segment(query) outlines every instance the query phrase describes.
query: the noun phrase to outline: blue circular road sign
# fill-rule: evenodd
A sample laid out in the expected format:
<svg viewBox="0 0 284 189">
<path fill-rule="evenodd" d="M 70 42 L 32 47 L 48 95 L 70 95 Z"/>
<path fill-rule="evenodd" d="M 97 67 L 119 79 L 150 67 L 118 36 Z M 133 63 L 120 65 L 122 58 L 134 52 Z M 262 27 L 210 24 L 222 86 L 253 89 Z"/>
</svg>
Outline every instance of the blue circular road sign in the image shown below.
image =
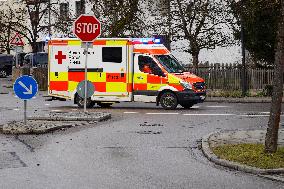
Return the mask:
<svg viewBox="0 0 284 189">
<path fill-rule="evenodd" d="M 38 90 L 38 85 L 36 81 L 33 77 L 26 75 L 19 77 L 15 82 L 13 86 L 14 91 L 17 97 L 24 100 L 28 100 L 35 96 L 37 94 Z"/>
</svg>

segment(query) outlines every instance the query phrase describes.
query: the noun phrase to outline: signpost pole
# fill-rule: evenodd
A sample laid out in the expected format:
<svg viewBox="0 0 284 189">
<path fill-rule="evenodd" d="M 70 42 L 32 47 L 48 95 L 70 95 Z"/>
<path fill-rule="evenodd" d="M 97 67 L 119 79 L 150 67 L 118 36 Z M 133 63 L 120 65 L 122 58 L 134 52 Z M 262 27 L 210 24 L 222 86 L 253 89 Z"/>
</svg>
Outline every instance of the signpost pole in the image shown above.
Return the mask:
<svg viewBox="0 0 284 189">
<path fill-rule="evenodd" d="M 27 100 L 24 100 L 24 123 L 26 126 L 27 122 Z"/>
<path fill-rule="evenodd" d="M 16 57 L 16 68 L 20 67 L 19 66 L 18 61 L 18 46 L 14 47 L 16 48 L 16 55 L 15 53 Z"/>
<path fill-rule="evenodd" d="M 83 45 L 85 45 L 84 49 L 85 57 L 85 73 L 84 92 L 84 112 L 87 112 L 87 95 L 88 91 L 87 72 L 87 68 L 88 48 L 93 46 L 93 42 L 101 33 L 101 25 L 97 18 L 95 16 L 89 15 L 80 15 L 73 23 L 73 32 L 77 38 L 78 37 L 83 43 Z"/>
<path fill-rule="evenodd" d="M 87 106 L 86 108 L 87 104 L 87 63 L 88 51 L 88 47 L 89 43 L 87 41 L 85 44 L 85 51 L 84 49 L 85 57 L 85 84 L 84 99 L 84 112 L 87 112 Z"/>
</svg>

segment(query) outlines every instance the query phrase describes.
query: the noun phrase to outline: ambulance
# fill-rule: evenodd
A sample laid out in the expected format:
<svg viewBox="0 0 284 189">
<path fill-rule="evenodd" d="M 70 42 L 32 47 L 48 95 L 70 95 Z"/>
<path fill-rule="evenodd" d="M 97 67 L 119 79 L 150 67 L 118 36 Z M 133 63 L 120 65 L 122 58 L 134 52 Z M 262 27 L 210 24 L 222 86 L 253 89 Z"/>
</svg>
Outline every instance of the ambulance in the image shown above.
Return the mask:
<svg viewBox="0 0 284 189">
<path fill-rule="evenodd" d="M 92 43 L 93 47 L 88 49 L 87 68 L 87 80 L 92 83 L 95 91 L 91 97 L 87 99 L 87 107 L 90 108 L 96 104 L 101 107 L 110 107 L 112 104 L 122 102 L 155 102 L 157 106 L 161 105 L 164 109 L 171 110 L 175 109 L 179 104 L 186 109 L 191 107 L 195 104 L 204 102 L 206 95 L 205 80 L 189 72 L 186 72 L 184 68 L 163 44 L 159 39 L 153 38 L 104 38 L 98 38 Z M 80 107 L 84 107 L 84 98 L 78 95 L 77 88 L 78 84 L 85 80 L 85 54 L 80 40 L 73 38 L 63 38 L 61 39 L 53 39 L 48 42 L 48 53 L 49 57 L 48 61 L 48 92 L 49 96 L 59 98 L 74 100 L 74 103 Z"/>
</svg>

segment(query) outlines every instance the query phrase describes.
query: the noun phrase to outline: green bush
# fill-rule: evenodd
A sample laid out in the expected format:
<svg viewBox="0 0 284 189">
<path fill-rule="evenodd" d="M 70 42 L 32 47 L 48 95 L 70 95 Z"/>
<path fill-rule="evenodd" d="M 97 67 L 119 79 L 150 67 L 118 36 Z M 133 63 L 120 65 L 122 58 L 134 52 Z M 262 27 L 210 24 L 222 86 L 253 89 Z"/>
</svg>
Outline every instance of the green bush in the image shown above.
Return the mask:
<svg viewBox="0 0 284 189">
<path fill-rule="evenodd" d="M 264 89 L 263 88 L 263 92 L 264 96 L 272 96 L 273 90 L 273 85 L 266 85 Z"/>
</svg>

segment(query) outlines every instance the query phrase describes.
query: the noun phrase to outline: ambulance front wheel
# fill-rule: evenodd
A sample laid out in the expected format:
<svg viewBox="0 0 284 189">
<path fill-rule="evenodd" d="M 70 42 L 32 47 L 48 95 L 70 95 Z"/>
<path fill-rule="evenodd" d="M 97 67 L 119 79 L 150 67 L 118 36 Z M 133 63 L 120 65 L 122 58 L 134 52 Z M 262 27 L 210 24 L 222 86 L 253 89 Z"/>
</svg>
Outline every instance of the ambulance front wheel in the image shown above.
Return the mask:
<svg viewBox="0 0 284 189">
<path fill-rule="evenodd" d="M 162 94 L 160 100 L 161 105 L 164 109 L 168 110 L 172 110 L 176 109 L 177 105 L 178 105 L 178 101 L 177 97 L 174 93 L 170 92 L 166 92 Z"/>
<path fill-rule="evenodd" d="M 78 106 L 78 107 L 83 108 L 84 108 L 84 98 L 83 98 L 78 95 L 76 95 L 76 102 Z M 87 98 L 86 108 L 87 107 L 88 108 L 92 108 L 94 106 L 94 102 L 90 99 L 92 98 Z"/>
</svg>

